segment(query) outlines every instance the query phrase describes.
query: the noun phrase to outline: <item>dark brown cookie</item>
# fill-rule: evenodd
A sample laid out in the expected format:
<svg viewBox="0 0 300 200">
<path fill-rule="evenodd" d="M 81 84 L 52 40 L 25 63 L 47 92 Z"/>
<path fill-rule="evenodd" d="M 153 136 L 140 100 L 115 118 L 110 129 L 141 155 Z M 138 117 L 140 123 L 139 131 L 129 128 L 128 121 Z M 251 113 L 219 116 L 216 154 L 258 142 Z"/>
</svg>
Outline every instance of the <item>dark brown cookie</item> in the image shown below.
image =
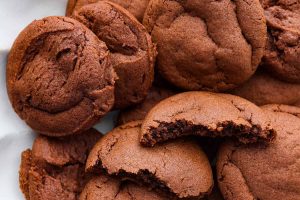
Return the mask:
<svg viewBox="0 0 300 200">
<path fill-rule="evenodd" d="M 151 34 L 154 42 L 157 43 L 158 50 L 157 65 L 158 69 L 162 76 L 175 85 L 181 88 L 191 90 L 198 90 L 223 91 L 233 88 L 242 83 L 252 76 L 261 60 L 264 52 L 267 32 L 265 19 L 263 10 L 258 0 L 252 0 L 248 1 L 240 0 L 236 0 L 232 1 L 228 0 L 215 1 L 207 0 L 191 0 L 187 1 L 173 0 L 152 0 L 149 4 L 144 17 L 143 23 Z"/>
<path fill-rule="evenodd" d="M 141 144 L 148 146 L 152 146 L 158 142 L 162 142 L 171 139 L 187 135 L 194 135 L 212 137 L 233 137 L 244 143 L 251 143 L 259 141 L 269 142 L 273 140 L 276 134 L 271 126 L 268 118 L 259 107 L 248 101 L 239 97 L 227 94 L 221 94 L 205 92 L 186 92 L 168 98 L 162 101 L 151 110 L 146 117 L 142 125 L 141 132 Z"/>
<path fill-rule="evenodd" d="M 265 8 L 265 15 L 267 20 L 268 34 L 268 40 L 266 49 L 262 64 L 267 69 L 278 78 L 282 80 L 294 83 L 300 83 L 300 59 L 299 61 L 300 53 L 300 1 L 292 0 L 281 0 L 277 1 L 262 1 Z"/>
<path fill-rule="evenodd" d="M 140 104 L 134 107 L 129 108 L 121 111 L 118 117 L 118 123 L 119 125 L 138 120 L 143 120 L 147 114 L 150 110 L 152 108 L 158 103 L 162 100 L 176 94 L 176 91 L 166 88 L 153 86 L 150 90 L 145 100 Z"/>
<path fill-rule="evenodd" d="M 274 112 L 270 111 L 265 112 L 270 116 L 272 123 L 278 134 L 274 143 L 267 146 L 261 145 L 238 145 L 231 142 L 225 143 L 220 150 L 217 164 L 218 180 L 221 191 L 225 199 L 230 200 L 260 199 L 263 200 L 296 200 L 300 199 L 300 164 L 299 160 L 300 150 L 299 146 L 300 140 L 300 119 L 292 115 L 285 111 L 282 112 L 279 110 Z"/>
<path fill-rule="evenodd" d="M 89 175 L 85 174 L 84 170 L 87 157 L 89 152 L 93 146 L 99 139 L 102 135 L 94 129 L 91 129 L 81 134 L 70 137 L 62 138 L 48 138 L 44 136 L 39 136 L 35 139 L 32 150 L 27 150 L 22 153 L 22 159 L 19 174 L 20 187 L 27 200 L 77 200 L 85 184 L 89 180 Z"/>
<path fill-rule="evenodd" d="M 94 32 L 100 39 L 106 43 L 110 51 L 111 51 L 112 63 L 119 78 L 116 82 L 115 97 L 115 108 L 124 108 L 141 102 L 146 96 L 152 84 L 154 73 L 154 65 L 156 53 L 155 47 L 152 43 L 151 38 L 144 27 L 127 11 L 118 5 L 105 1 L 99 1 L 98 3 L 86 5 L 73 14 L 73 17 L 84 24 Z"/>
<path fill-rule="evenodd" d="M 208 159 L 200 147 L 192 140 L 187 139 L 183 140 L 178 140 L 171 143 L 167 143 L 151 148 L 142 147 L 139 142 L 140 122 L 131 122 L 115 129 L 103 137 L 95 146 L 88 157 L 86 171 L 92 171 L 101 169 L 106 171 L 108 174 L 118 176 L 122 178 L 129 178 L 138 182 L 142 182 L 150 188 L 165 193 L 168 197 L 191 198 L 198 198 L 203 197 L 209 194 L 213 186 L 213 180 L 211 168 Z"/>
<path fill-rule="evenodd" d="M 162 197 L 155 193 L 150 191 L 147 187 L 138 185 L 128 181 L 122 182 L 118 179 L 106 176 L 106 175 L 101 174 L 89 181 L 86 185 L 80 196 L 80 200 L 166 200 L 167 198 Z"/>
<path fill-rule="evenodd" d="M 117 4 L 121 6 L 127 10 L 140 21 L 142 21 L 144 14 L 145 11 L 150 0 L 111 0 L 109 1 Z M 82 6 L 90 4 L 95 3 L 102 0 L 69 0 L 67 6 L 66 10 L 66 14 L 67 16 L 71 16 L 73 12 L 75 12 L 79 10 Z"/>
<path fill-rule="evenodd" d="M 295 84 L 282 81 L 271 76 L 266 72 L 258 70 L 255 75 L 246 82 L 237 88 L 229 92 L 235 95 L 242 97 L 258 105 L 273 104 L 282 104 L 293 105 L 300 101 L 300 84 Z"/>
<path fill-rule="evenodd" d="M 105 43 L 100 41 L 92 32 L 83 25 L 75 20 L 65 17 L 48 17 L 33 22 L 23 30 L 17 38 L 9 54 L 7 66 L 7 88 L 9 97 L 13 107 L 19 116 L 32 128 L 39 133 L 51 136 L 61 136 L 73 134 L 81 132 L 90 128 L 105 114 L 111 109 L 114 103 L 114 84 L 116 76 L 109 59 L 109 53 Z"/>
</svg>

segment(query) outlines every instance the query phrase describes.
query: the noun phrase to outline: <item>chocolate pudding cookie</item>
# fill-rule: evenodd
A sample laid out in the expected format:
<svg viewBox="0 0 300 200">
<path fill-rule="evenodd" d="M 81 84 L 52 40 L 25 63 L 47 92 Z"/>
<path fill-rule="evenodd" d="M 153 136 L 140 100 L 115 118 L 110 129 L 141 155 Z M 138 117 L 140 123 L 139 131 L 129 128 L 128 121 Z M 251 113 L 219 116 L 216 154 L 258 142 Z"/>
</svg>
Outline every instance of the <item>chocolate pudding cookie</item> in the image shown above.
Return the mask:
<svg viewBox="0 0 300 200">
<path fill-rule="evenodd" d="M 268 40 L 266 50 L 263 59 L 262 65 L 278 78 L 282 80 L 294 83 L 300 83 L 300 59 L 299 61 L 300 53 L 300 2 L 288 0 L 284 1 L 282 0 L 277 1 L 262 1 L 265 8 L 265 15 L 267 20 L 268 34 Z"/>
<path fill-rule="evenodd" d="M 9 54 L 7 66 L 7 88 L 9 97 L 13 107 L 17 114 L 33 129 L 39 133 L 51 136 L 62 136 L 69 135 L 81 132 L 90 128 L 105 114 L 114 106 L 114 84 L 116 77 L 113 67 L 109 59 L 109 52 L 104 42 L 100 41 L 90 30 L 76 20 L 65 17 L 47 17 L 40 20 L 34 21 L 21 32 L 14 43 L 12 48 Z"/>
<path fill-rule="evenodd" d="M 138 185 L 132 182 L 126 181 L 121 182 L 119 179 L 113 178 L 102 174 L 95 177 L 88 182 L 85 187 L 81 194 L 79 199 L 82 200 L 138 200 L 166 200 L 168 199 L 160 196 L 154 192 L 150 191 L 147 187 Z"/>
<path fill-rule="evenodd" d="M 157 45 L 158 50 L 157 63 L 158 70 L 164 78 L 182 89 L 193 90 L 223 91 L 234 88 L 251 77 L 259 64 L 264 53 L 267 33 L 265 18 L 259 0 L 251 0 L 247 1 L 241 0 L 222 0 L 218 1 L 204 0 L 187 0 L 183 1 L 177 0 L 152 0 L 149 4 L 144 17 L 143 23 L 151 34 L 153 40 Z"/>
<path fill-rule="evenodd" d="M 141 144 L 148 146 L 152 146 L 158 142 L 162 142 L 171 139 L 188 135 L 193 135 L 211 137 L 232 137 L 237 138 L 241 143 L 265 142 L 269 142 L 273 140 L 276 134 L 272 127 L 268 118 L 260 108 L 248 101 L 239 97 L 227 94 L 221 94 L 205 92 L 186 92 L 168 98 L 162 101 L 153 108 L 147 115 L 141 127 Z"/>
<path fill-rule="evenodd" d="M 264 71 L 258 70 L 254 76 L 237 88 L 229 92 L 235 95 L 242 97 L 258 105 L 273 104 L 282 104 L 293 105 L 297 104 L 300 100 L 300 84 L 291 83 L 285 82 L 275 78 Z"/>
<path fill-rule="evenodd" d="M 149 0 L 111 0 L 109 1 L 117 4 L 121 6 L 127 10 L 140 21 L 142 21 L 144 14 L 148 4 L 149 4 Z M 68 16 L 72 15 L 73 12 L 77 12 L 82 6 L 90 4 L 95 3 L 102 0 L 69 0 L 67 5 L 66 14 Z"/>
<path fill-rule="evenodd" d="M 35 139 L 32 150 L 27 150 L 22 153 L 22 159 L 19 174 L 20 187 L 27 200 L 77 200 L 86 182 L 89 180 L 90 176 L 84 172 L 84 168 L 89 151 L 102 135 L 94 129 L 91 129 L 81 134 L 70 137 L 60 138 L 48 138 L 44 136 L 39 136 Z"/>
<path fill-rule="evenodd" d="M 174 198 L 199 198 L 207 196 L 211 192 L 213 185 L 212 171 L 208 159 L 200 147 L 196 142 L 190 139 L 185 139 L 177 140 L 171 143 L 167 143 L 151 148 L 142 147 L 139 142 L 140 128 L 141 121 L 126 124 L 115 129 L 103 137 L 93 148 L 88 158 L 86 168 L 87 172 L 93 172 L 103 170 L 108 174 L 127 179 L 134 180 L 139 183 L 143 183 L 150 188 L 166 195 L 169 199 Z"/>
<path fill-rule="evenodd" d="M 132 121 L 143 120 L 147 114 L 151 109 L 153 107 L 162 100 L 176 94 L 176 91 L 174 90 L 162 87 L 153 86 L 150 90 L 145 100 L 140 104 L 134 107 L 129 108 L 121 111 L 118 117 L 118 123 L 119 125 L 127 123 Z"/>
<path fill-rule="evenodd" d="M 155 47 L 152 43 L 151 38 L 144 27 L 127 11 L 118 5 L 105 1 L 99 1 L 98 3 L 86 5 L 73 14 L 73 17 L 84 24 L 94 32 L 99 38 L 101 40 L 105 42 L 111 52 L 112 63 L 119 78 L 116 82 L 115 97 L 115 108 L 124 108 L 141 102 L 146 96 L 152 84 L 154 73 L 154 65 L 156 53 Z"/>
<path fill-rule="evenodd" d="M 273 125 L 277 132 L 277 138 L 274 143 L 266 146 L 261 144 L 253 145 L 239 145 L 232 142 L 225 143 L 220 149 L 217 164 L 218 180 L 221 191 L 225 199 L 230 200 L 260 199 L 265 200 L 295 200 L 300 199 L 300 164 L 299 160 L 300 150 L 299 146 L 300 140 L 300 119 L 287 111 L 281 109 L 274 111 L 264 111 L 270 116 Z"/>
</svg>

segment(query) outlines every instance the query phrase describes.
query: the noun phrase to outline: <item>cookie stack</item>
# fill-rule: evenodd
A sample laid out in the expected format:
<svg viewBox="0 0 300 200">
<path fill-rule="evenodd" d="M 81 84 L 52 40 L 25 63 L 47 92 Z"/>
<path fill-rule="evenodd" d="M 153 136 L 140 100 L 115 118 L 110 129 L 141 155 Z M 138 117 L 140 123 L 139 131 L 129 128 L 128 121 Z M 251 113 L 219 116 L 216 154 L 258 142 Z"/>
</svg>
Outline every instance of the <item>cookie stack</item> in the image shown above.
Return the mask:
<svg viewBox="0 0 300 200">
<path fill-rule="evenodd" d="M 14 110 L 39 136 L 35 139 L 32 149 L 24 150 L 19 173 L 20 187 L 26 199 L 31 200 L 174 199 L 217 199 L 240 200 L 250 199 L 271 200 L 300 200 L 300 108 L 291 106 L 300 104 L 300 66 L 298 42 L 300 37 L 300 3 L 292 0 L 271 1 L 267 0 L 222 0 L 218 1 L 206 0 L 113 0 L 109 1 L 93 0 L 68 0 L 66 16 L 52 16 L 31 22 L 18 36 L 10 52 L 7 65 L 7 90 Z M 104 135 L 92 128 L 105 115 L 112 110 L 120 110 L 116 128 Z"/>
</svg>

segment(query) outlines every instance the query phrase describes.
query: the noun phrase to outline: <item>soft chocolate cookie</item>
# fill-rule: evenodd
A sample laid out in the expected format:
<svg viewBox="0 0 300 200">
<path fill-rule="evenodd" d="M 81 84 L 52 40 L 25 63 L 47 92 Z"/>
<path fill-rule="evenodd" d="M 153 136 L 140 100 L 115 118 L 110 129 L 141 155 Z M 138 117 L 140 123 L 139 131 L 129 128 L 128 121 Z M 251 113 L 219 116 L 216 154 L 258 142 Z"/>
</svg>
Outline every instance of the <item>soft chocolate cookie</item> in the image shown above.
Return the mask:
<svg viewBox="0 0 300 200">
<path fill-rule="evenodd" d="M 141 102 L 146 96 L 152 84 L 154 73 L 154 65 L 156 53 L 155 47 L 152 43 L 151 38 L 144 27 L 127 11 L 118 5 L 105 1 L 99 1 L 98 3 L 86 5 L 73 14 L 73 17 L 84 24 L 94 32 L 100 39 L 106 43 L 110 51 L 111 51 L 112 63 L 119 78 L 116 82 L 115 97 L 115 108 L 124 108 Z"/>
<path fill-rule="evenodd" d="M 221 94 L 205 92 L 186 92 L 168 98 L 162 101 L 153 108 L 147 115 L 141 127 L 141 144 L 148 146 L 152 146 L 158 142 L 162 142 L 171 139 L 187 135 L 194 135 L 212 137 L 224 137 L 224 136 L 237 138 L 241 143 L 251 143 L 259 141 L 268 142 L 272 141 L 276 134 L 272 127 L 268 118 L 259 107 L 248 101 L 239 97 L 227 94 Z"/>
<path fill-rule="evenodd" d="M 150 191 L 147 187 L 138 185 L 134 183 L 128 181 L 122 182 L 118 179 L 114 178 L 102 174 L 98 175 L 89 181 L 86 185 L 80 196 L 80 200 L 167 200 L 167 198 L 162 197 L 155 193 Z"/>
<path fill-rule="evenodd" d="M 244 200 L 248 199 L 275 200 L 296 200 L 300 199 L 300 164 L 299 160 L 300 150 L 299 146 L 300 142 L 300 119 L 284 111 L 277 110 L 276 112 L 268 111 L 265 112 L 270 116 L 273 125 L 277 132 L 277 138 L 274 143 L 267 146 L 261 145 L 239 145 L 232 142 L 225 143 L 220 150 L 217 164 L 218 180 L 221 191 L 225 199 L 230 200 Z"/>
<path fill-rule="evenodd" d="M 110 2 L 116 3 L 124 8 L 134 15 L 139 21 L 142 21 L 144 14 L 148 4 L 149 4 L 149 0 L 110 0 Z M 102 0 L 69 0 L 67 5 L 66 14 L 68 16 L 72 15 L 73 12 L 77 12 L 82 6 L 89 4 L 95 3 Z"/>
<path fill-rule="evenodd" d="M 39 133 L 51 136 L 61 136 L 73 134 L 81 132 L 90 128 L 105 114 L 111 109 L 114 103 L 114 84 L 116 76 L 109 59 L 109 52 L 104 42 L 102 42 L 87 28 L 76 20 L 65 17 L 48 17 L 43 19 L 34 21 L 22 31 L 16 40 L 9 54 L 7 66 L 7 89 L 10 100 L 14 109 L 21 118 L 32 128 Z"/>
<path fill-rule="evenodd" d="M 200 147 L 193 140 L 187 139 L 177 140 L 171 143 L 167 143 L 151 148 L 142 147 L 139 142 L 140 127 L 141 121 L 126 124 L 115 129 L 106 135 L 95 145 L 90 154 L 87 161 L 86 170 L 92 172 L 102 169 L 108 174 L 118 176 L 122 178 L 128 178 L 143 183 L 150 188 L 166 194 L 169 199 L 174 197 L 185 198 L 200 198 L 209 194 L 213 186 L 213 180 L 211 168 L 208 159 Z"/>
<path fill-rule="evenodd" d="M 262 64 L 267 69 L 278 78 L 282 80 L 294 83 L 300 83 L 300 59 L 299 61 L 300 53 L 300 1 L 290 0 L 283 1 L 283 0 L 277 1 L 266 1 L 262 3 L 265 7 L 265 15 L 267 20 L 268 34 L 268 40 L 266 49 Z"/>
<path fill-rule="evenodd" d="M 161 87 L 153 86 L 150 90 L 145 100 L 140 104 L 134 107 L 128 108 L 124 110 L 121 111 L 118 117 L 118 123 L 119 125 L 138 120 L 143 120 L 152 107 L 153 107 L 162 100 L 176 94 L 176 91 L 167 88 Z"/>
<path fill-rule="evenodd" d="M 90 176 L 84 172 L 84 168 L 89 151 L 102 135 L 94 129 L 91 129 L 81 134 L 70 137 L 62 138 L 48 138 L 44 136 L 39 136 L 35 139 L 32 150 L 27 150 L 22 153 L 22 159 L 19 174 L 20 187 L 27 200 L 77 200 L 85 184 L 88 180 Z"/>
<path fill-rule="evenodd" d="M 273 104 L 280 104 L 295 105 L 300 99 L 300 84 L 289 83 L 282 81 L 271 76 L 266 72 L 260 70 L 255 73 L 256 74 L 246 82 L 237 88 L 229 92 L 235 95 L 242 97 L 258 105 Z"/>
<path fill-rule="evenodd" d="M 261 60 L 264 52 L 267 34 L 265 18 L 259 0 L 250 0 L 246 1 L 242 0 L 221 0 L 217 1 L 205 0 L 152 0 L 149 4 L 144 17 L 143 23 L 151 34 L 153 41 L 157 44 L 158 50 L 157 65 L 158 69 L 162 76 L 175 85 L 181 88 L 191 90 L 199 90 L 222 91 L 233 88 L 242 83 L 252 76 Z"/>
</svg>

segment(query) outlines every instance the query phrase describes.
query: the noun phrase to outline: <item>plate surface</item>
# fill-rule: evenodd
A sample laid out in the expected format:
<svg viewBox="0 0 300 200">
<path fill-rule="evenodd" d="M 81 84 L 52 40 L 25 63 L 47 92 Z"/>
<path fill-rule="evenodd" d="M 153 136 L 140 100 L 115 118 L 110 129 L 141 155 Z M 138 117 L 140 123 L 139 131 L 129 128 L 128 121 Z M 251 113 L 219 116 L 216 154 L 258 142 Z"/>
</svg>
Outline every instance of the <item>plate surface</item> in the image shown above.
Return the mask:
<svg viewBox="0 0 300 200">
<path fill-rule="evenodd" d="M 0 3 L 0 80 L 0 163 L 0 200 L 22 200 L 24 198 L 19 188 L 18 177 L 18 171 L 20 163 L 20 155 L 23 150 L 31 147 L 35 135 L 31 129 L 17 116 L 10 105 L 6 91 L 5 76 L 6 60 L 9 49 L 20 31 L 35 19 L 39 19 L 46 16 L 55 15 L 64 15 L 67 0 L 13 0 L 7 1 L 1 0 Z M 101 123 L 97 124 L 95 128 L 104 133 L 112 129 L 117 112 L 112 112 L 103 119 Z"/>
</svg>

